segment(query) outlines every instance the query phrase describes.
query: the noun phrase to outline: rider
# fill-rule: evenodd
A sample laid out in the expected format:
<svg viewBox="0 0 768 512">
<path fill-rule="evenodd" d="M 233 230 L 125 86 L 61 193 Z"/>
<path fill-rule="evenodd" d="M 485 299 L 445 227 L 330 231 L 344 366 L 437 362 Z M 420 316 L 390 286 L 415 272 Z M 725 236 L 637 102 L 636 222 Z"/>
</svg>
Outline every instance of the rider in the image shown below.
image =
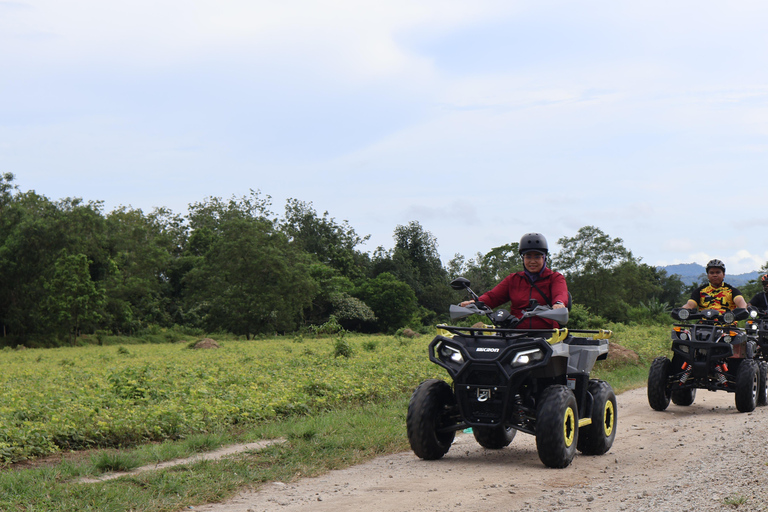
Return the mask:
<svg viewBox="0 0 768 512">
<path fill-rule="evenodd" d="M 760 281 L 764 291 L 756 293 L 749 302 L 750 305 L 754 307 L 763 312 L 768 311 L 768 274 L 764 274 L 766 275 L 761 276 Z"/>
<path fill-rule="evenodd" d="M 740 291 L 736 288 L 724 282 L 725 272 L 725 265 L 721 260 L 713 259 L 708 262 L 706 266 L 707 277 L 710 283 L 701 286 L 693 290 L 689 299 L 682 307 L 694 310 L 701 309 L 713 309 L 717 310 L 721 313 L 737 308 L 746 308 L 747 304 Z"/>
<path fill-rule="evenodd" d="M 523 259 L 524 270 L 509 275 L 491 290 L 480 296 L 478 300 L 491 309 L 510 301 L 510 313 L 518 318 L 522 316 L 523 310 L 529 307 L 530 299 L 534 299 L 541 305 L 548 305 L 555 309 L 567 307 L 569 296 L 565 279 L 563 275 L 546 267 L 546 260 L 548 253 L 548 245 L 545 237 L 539 233 L 527 233 L 521 239 L 519 245 L 519 253 Z M 559 324 L 555 321 L 538 317 L 531 317 L 518 324 L 515 328 L 540 329 L 547 329 L 558 328 Z M 463 301 L 460 305 L 467 306 L 474 301 Z"/>
</svg>

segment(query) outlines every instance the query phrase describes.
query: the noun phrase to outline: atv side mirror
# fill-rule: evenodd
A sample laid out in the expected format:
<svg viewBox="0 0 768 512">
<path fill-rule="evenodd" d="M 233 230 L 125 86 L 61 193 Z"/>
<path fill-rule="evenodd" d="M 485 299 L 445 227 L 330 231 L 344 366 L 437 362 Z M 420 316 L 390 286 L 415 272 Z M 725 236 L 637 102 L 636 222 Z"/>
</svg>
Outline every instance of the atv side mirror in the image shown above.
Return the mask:
<svg viewBox="0 0 768 512">
<path fill-rule="evenodd" d="M 470 285 L 470 281 L 463 277 L 458 277 L 450 282 L 450 286 L 455 290 L 463 290 L 468 289 Z"/>
</svg>

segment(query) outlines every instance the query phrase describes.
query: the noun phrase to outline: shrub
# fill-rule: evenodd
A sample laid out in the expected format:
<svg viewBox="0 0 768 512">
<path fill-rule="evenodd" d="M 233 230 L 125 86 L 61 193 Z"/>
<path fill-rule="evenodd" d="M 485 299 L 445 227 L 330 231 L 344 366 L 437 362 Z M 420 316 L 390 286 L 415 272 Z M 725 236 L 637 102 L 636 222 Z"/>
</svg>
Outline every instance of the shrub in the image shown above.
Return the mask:
<svg viewBox="0 0 768 512">
<path fill-rule="evenodd" d="M 353 355 L 353 350 L 351 345 L 342 333 L 334 342 L 334 357 L 343 357 L 348 358 Z"/>
<path fill-rule="evenodd" d="M 598 315 L 594 315 L 584 306 L 580 304 L 573 304 L 572 308 L 569 314 L 569 319 L 567 327 L 573 329 L 596 329 L 603 328 L 608 323 L 606 319 Z"/>
</svg>

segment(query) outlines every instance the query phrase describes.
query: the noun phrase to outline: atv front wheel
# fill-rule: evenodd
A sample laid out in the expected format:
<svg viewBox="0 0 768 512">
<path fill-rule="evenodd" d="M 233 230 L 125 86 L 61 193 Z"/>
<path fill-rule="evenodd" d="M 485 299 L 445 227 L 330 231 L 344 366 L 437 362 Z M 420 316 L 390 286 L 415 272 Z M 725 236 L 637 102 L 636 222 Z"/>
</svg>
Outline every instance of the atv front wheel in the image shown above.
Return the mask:
<svg viewBox="0 0 768 512">
<path fill-rule="evenodd" d="M 759 364 L 759 381 L 758 385 L 757 406 L 763 406 L 768 405 L 768 362 L 762 361 Z"/>
<path fill-rule="evenodd" d="M 575 455 L 578 439 L 578 405 L 573 392 L 563 385 L 551 385 L 543 391 L 538 401 L 535 433 L 537 450 L 540 459 L 546 466 L 554 468 L 565 468 L 571 463 Z"/>
<path fill-rule="evenodd" d="M 668 385 L 670 360 L 664 356 L 659 356 L 654 359 L 651 365 L 649 372 L 647 388 L 647 393 L 649 404 L 654 410 L 663 411 L 668 407 L 670 401 L 671 393 L 670 389 Z"/>
<path fill-rule="evenodd" d="M 501 449 L 509 445 L 515 437 L 516 431 L 514 428 L 510 427 L 498 426 L 500 427 L 473 427 L 472 430 L 474 436 L 477 442 L 483 447 L 487 449 Z"/>
<path fill-rule="evenodd" d="M 428 379 L 419 385 L 414 392 L 410 400 L 406 420 L 408 440 L 413 451 L 421 459 L 432 460 L 439 459 L 449 450 L 455 436 L 455 430 L 439 431 L 454 424 L 450 417 L 450 411 L 456 404 L 455 397 L 449 384 L 443 381 L 435 379 Z"/>
<path fill-rule="evenodd" d="M 739 412 L 752 412 L 755 408 L 757 404 L 759 376 L 758 362 L 752 359 L 743 359 L 739 365 L 736 378 L 735 403 Z"/>
<path fill-rule="evenodd" d="M 696 388 L 687 388 L 685 389 L 673 389 L 671 392 L 671 400 L 674 404 L 682 406 L 689 406 L 693 404 L 695 399 L 696 393 Z"/>
<path fill-rule="evenodd" d="M 617 409 L 615 393 L 607 382 L 598 380 L 591 380 L 588 387 L 589 392 L 593 398 L 593 403 L 591 419 L 592 423 L 580 428 L 577 446 L 578 450 L 586 455 L 603 455 L 611 448 L 616 434 L 616 415 Z"/>
</svg>

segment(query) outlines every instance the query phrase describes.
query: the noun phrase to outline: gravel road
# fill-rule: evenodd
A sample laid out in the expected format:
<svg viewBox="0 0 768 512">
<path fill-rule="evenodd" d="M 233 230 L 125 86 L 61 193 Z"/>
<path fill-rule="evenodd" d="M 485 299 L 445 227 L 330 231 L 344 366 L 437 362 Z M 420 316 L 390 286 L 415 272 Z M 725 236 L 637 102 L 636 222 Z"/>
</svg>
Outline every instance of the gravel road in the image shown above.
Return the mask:
<svg viewBox="0 0 768 512">
<path fill-rule="evenodd" d="M 613 448 L 603 456 L 576 456 L 572 464 L 566 469 L 548 469 L 538 460 L 534 436 L 518 433 L 510 447 L 496 451 L 482 449 L 470 434 L 460 433 L 448 454 L 439 461 L 422 461 L 410 452 L 381 457 L 367 463 L 314 478 L 301 479 L 288 484 L 268 483 L 256 491 L 245 492 L 226 502 L 195 507 L 196 512 L 269 512 L 330 511 L 334 512 L 521 511 L 651 511 L 700 512 L 730 510 L 768 512 L 768 407 L 757 408 L 753 413 L 739 413 L 734 406 L 734 394 L 698 390 L 695 403 L 687 408 L 671 404 L 665 412 L 653 411 L 647 404 L 646 389 L 642 388 L 618 395 L 618 432 Z"/>
</svg>

